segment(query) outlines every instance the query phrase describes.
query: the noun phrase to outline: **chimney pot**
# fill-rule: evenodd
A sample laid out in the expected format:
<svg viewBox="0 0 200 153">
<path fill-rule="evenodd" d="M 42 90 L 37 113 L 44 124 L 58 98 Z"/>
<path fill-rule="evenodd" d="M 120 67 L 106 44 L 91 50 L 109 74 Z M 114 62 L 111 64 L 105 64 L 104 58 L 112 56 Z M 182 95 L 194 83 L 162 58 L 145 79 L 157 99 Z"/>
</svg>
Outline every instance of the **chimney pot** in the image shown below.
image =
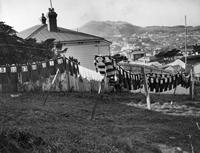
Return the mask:
<svg viewBox="0 0 200 153">
<path fill-rule="evenodd" d="M 57 30 L 57 14 L 54 10 L 54 8 L 49 8 L 48 17 L 49 24 L 48 25 L 48 30 L 51 32 L 56 32 Z"/>
</svg>

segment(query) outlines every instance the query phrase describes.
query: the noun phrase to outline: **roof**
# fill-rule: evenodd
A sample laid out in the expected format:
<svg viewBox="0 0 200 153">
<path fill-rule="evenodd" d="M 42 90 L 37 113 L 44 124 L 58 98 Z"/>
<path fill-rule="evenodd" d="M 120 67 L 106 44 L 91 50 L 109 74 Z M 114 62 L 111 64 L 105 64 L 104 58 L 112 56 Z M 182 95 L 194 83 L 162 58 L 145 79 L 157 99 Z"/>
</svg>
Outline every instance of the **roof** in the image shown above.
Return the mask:
<svg viewBox="0 0 200 153">
<path fill-rule="evenodd" d="M 145 52 L 143 51 L 132 51 L 134 52 L 129 52 L 134 55 L 141 54 L 145 54 Z"/>
<path fill-rule="evenodd" d="M 71 42 L 88 41 L 105 41 L 108 43 L 112 43 L 108 41 L 101 37 L 96 36 L 80 32 L 74 31 L 72 30 L 59 27 L 58 26 L 58 30 L 56 32 L 52 32 L 48 31 L 48 29 L 47 25 L 36 25 L 34 26 L 29 28 L 25 30 L 18 33 L 16 34 L 20 37 L 24 39 L 34 38 L 39 42 L 45 41 L 45 40 L 53 38 L 55 39 L 55 42 Z"/>
<path fill-rule="evenodd" d="M 156 55 L 154 56 L 164 58 L 164 57 L 168 58 L 166 57 L 173 57 L 177 55 L 180 51 L 181 50 L 173 49 L 169 51 L 164 51 L 160 52 Z"/>
<path fill-rule="evenodd" d="M 120 51 L 117 53 L 128 53 L 131 54 L 129 53 L 134 54 L 145 54 L 145 52 L 140 50 L 127 49 L 125 50 Z"/>
<path fill-rule="evenodd" d="M 166 65 L 170 66 L 174 66 L 178 65 L 184 69 L 185 69 L 185 63 L 179 59 L 178 59 L 173 62 Z"/>
</svg>

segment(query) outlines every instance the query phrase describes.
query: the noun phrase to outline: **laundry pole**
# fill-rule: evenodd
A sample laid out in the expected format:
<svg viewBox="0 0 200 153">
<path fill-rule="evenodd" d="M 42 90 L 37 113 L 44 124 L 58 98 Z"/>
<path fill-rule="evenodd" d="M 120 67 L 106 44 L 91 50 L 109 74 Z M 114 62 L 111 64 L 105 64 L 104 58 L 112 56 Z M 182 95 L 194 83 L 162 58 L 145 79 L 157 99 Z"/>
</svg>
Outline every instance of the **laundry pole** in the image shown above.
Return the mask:
<svg viewBox="0 0 200 153">
<path fill-rule="evenodd" d="M 147 80 L 146 76 L 145 69 L 144 67 L 141 67 L 142 74 L 144 83 L 145 95 L 146 97 L 147 109 L 151 110 L 151 106 L 150 97 L 149 93 Z"/>
</svg>

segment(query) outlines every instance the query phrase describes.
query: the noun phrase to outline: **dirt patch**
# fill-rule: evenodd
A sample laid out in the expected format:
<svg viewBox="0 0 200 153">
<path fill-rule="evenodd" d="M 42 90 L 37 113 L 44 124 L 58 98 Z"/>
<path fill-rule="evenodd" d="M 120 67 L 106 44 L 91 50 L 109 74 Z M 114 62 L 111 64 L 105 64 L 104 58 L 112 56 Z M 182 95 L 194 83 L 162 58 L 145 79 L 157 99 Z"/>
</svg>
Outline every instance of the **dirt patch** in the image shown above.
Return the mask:
<svg viewBox="0 0 200 153">
<path fill-rule="evenodd" d="M 161 151 L 163 153 L 189 153 L 187 151 L 183 151 L 180 147 L 171 147 L 164 144 L 155 144 L 155 146 L 159 146 L 158 147 Z"/>
<path fill-rule="evenodd" d="M 164 103 L 156 102 L 152 104 L 151 105 L 151 110 L 154 111 L 160 112 L 165 114 L 181 116 L 193 116 L 200 117 L 200 106 L 199 108 L 200 103 L 191 103 L 183 104 L 179 104 L 175 102 L 171 101 L 170 103 Z M 127 103 L 128 106 L 133 106 L 138 108 L 147 109 L 147 105 L 142 102 L 137 103 L 133 102 Z"/>
</svg>

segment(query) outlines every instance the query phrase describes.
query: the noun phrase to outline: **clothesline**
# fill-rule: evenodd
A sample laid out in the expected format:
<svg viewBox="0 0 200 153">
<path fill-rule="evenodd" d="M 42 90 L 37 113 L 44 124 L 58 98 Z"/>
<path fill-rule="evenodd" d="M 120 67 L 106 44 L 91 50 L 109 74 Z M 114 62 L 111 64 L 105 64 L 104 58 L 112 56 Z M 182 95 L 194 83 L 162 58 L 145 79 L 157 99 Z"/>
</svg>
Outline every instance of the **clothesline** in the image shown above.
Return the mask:
<svg viewBox="0 0 200 153">
<path fill-rule="evenodd" d="M 97 72 L 99 72 L 108 78 L 109 84 L 116 87 L 118 86 L 123 87 L 130 90 L 136 90 L 142 88 L 143 88 L 144 81 L 141 73 L 134 73 L 130 71 L 125 70 L 122 66 L 129 66 L 131 65 L 127 63 L 123 63 L 119 65 L 115 63 L 115 61 L 112 57 L 108 56 L 95 56 L 95 60 L 94 61 L 96 68 Z M 167 72 L 168 73 L 148 73 L 146 74 L 149 87 L 153 91 L 155 88 L 155 92 L 161 92 L 165 91 L 170 90 L 181 84 L 182 87 L 188 88 L 190 85 L 190 76 L 185 76 L 185 74 L 184 73 L 180 73 L 174 74 L 168 72 L 163 70 L 163 72 Z"/>
<path fill-rule="evenodd" d="M 143 67 L 147 69 L 159 71 L 160 71 L 162 75 L 162 73 L 172 74 L 172 72 L 170 71 L 165 70 L 158 68 L 157 68 L 150 66 L 140 64 L 136 63 L 132 64 L 134 63 L 129 63 L 122 62 L 118 63 L 118 65 L 132 67 Z"/>
<path fill-rule="evenodd" d="M 49 75 L 55 75 L 57 69 L 59 69 L 61 73 L 65 73 L 63 72 L 66 71 L 70 73 L 70 75 L 77 77 L 79 74 L 79 68 L 78 64 L 66 58 L 60 57 L 59 57 L 55 59 L 49 59 L 48 61 L 38 62 L 37 63 L 35 62 L 27 64 L 11 65 L 4 66 L 0 66 L 0 83 L 5 83 L 9 80 L 7 79 L 11 79 L 11 81 L 17 81 L 18 77 L 18 75 L 21 75 L 21 78 L 22 82 L 26 82 L 31 80 L 34 82 L 40 79 L 41 78 L 47 78 L 51 76 Z"/>
<path fill-rule="evenodd" d="M 150 91 L 161 92 L 162 92 L 174 89 L 175 88 L 179 85 L 180 85 L 185 88 L 189 88 L 190 87 L 190 83 L 191 79 L 190 76 L 186 76 L 182 73 L 172 74 L 163 74 L 149 73 L 148 75 L 147 73 L 148 84 Z"/>
<path fill-rule="evenodd" d="M 124 88 L 129 88 L 129 90 L 134 89 L 132 90 L 136 90 L 140 88 L 141 88 L 141 79 L 142 81 L 141 73 L 136 74 L 126 70 L 120 66 L 116 64 L 115 60 L 110 56 L 102 56 L 96 55 L 94 59 L 94 64 L 96 68 L 96 71 L 108 78 L 108 83 L 112 86 L 121 86 L 119 85 L 123 84 Z"/>
<path fill-rule="evenodd" d="M 64 58 L 69 61 L 70 61 L 79 65 L 80 63 L 77 61 L 75 62 L 73 57 L 68 57 L 70 58 L 64 57 L 54 57 L 56 58 L 42 60 L 40 61 L 36 61 L 24 63 L 9 64 L 0 65 L 0 70 L 2 67 L 13 66 L 11 67 L 16 66 L 27 65 L 38 64 L 42 63 L 47 62 L 58 59 L 59 58 Z"/>
</svg>

